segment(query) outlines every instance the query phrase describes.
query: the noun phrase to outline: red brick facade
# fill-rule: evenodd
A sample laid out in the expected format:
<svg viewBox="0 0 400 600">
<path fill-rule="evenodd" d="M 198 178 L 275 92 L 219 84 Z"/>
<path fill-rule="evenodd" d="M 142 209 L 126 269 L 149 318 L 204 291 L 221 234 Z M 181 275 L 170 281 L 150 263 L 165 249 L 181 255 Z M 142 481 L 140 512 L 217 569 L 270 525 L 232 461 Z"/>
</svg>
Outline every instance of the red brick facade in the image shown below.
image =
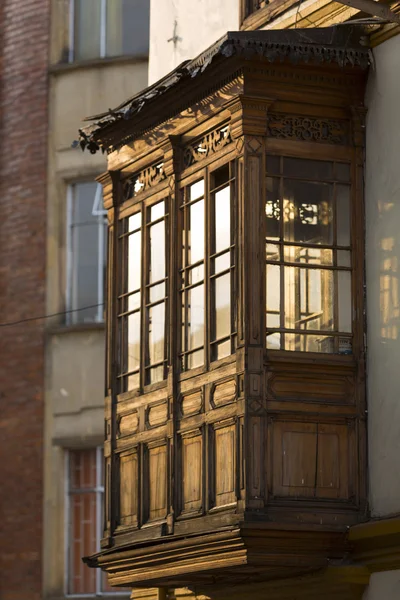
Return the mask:
<svg viewBox="0 0 400 600">
<path fill-rule="evenodd" d="M 46 206 L 46 189 L 48 86 L 49 0 L 3 0 L 0 4 L 0 275 L 0 323 L 15 321 L 45 314 Z M 43 451 L 44 419 L 44 343 L 45 319 L 0 328 L 0 596 L 2 600 L 39 600 L 42 596 Z"/>
</svg>

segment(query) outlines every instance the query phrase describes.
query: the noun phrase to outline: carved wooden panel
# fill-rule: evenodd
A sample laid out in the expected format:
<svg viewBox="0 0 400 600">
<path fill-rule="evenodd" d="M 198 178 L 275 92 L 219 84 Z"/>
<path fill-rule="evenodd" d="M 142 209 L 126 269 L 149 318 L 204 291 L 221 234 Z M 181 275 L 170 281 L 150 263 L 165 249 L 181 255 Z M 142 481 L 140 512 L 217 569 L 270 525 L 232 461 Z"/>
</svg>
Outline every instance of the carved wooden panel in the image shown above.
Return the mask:
<svg viewBox="0 0 400 600">
<path fill-rule="evenodd" d="M 139 194 L 146 191 L 151 188 L 156 186 L 159 183 L 166 178 L 163 162 L 147 167 L 147 168 L 124 181 L 123 186 L 123 199 L 126 200 L 135 197 Z"/>
<path fill-rule="evenodd" d="M 215 488 L 215 497 L 214 501 L 216 507 L 234 503 L 236 499 L 235 489 L 236 453 L 236 444 L 235 423 L 225 426 L 222 424 L 215 429 L 214 436 L 214 460 Z"/>
<path fill-rule="evenodd" d="M 149 427 L 156 427 L 165 424 L 167 420 L 168 414 L 168 409 L 167 402 L 163 402 L 153 405 L 149 405 L 147 412 L 147 423 Z"/>
<path fill-rule="evenodd" d="M 150 521 L 153 520 L 165 518 L 167 513 L 167 497 L 166 493 L 167 489 L 167 444 L 153 446 L 148 448 L 148 516 Z"/>
<path fill-rule="evenodd" d="M 198 162 L 221 149 L 228 144 L 232 142 L 232 139 L 229 125 L 225 125 L 208 133 L 203 137 L 185 148 L 183 158 L 184 166 L 188 167 L 194 163 Z"/>
<path fill-rule="evenodd" d="M 197 430 L 186 434 L 182 437 L 182 512 L 188 512 L 199 511 L 202 506 L 202 465 L 203 443 L 201 431 Z"/>
<path fill-rule="evenodd" d="M 138 429 L 139 425 L 139 416 L 136 411 L 132 413 L 125 415 L 120 415 L 117 422 L 118 426 L 117 433 L 119 437 L 123 437 L 127 435 L 131 435 L 135 433 Z"/>
<path fill-rule="evenodd" d="M 186 395 L 181 398 L 181 412 L 183 417 L 185 417 L 197 414 L 201 411 L 203 403 L 203 396 L 201 390 L 198 390 L 190 394 Z"/>
<path fill-rule="evenodd" d="M 271 400 L 298 400 L 308 402 L 320 401 L 338 403 L 352 403 L 354 400 L 354 384 L 352 376 L 339 374 L 331 375 L 324 372 L 319 372 L 313 369 L 312 375 L 302 372 L 276 372 L 278 373 L 269 372 L 267 376 L 267 398 Z"/>
<path fill-rule="evenodd" d="M 229 379 L 231 380 L 225 381 L 215 385 L 212 392 L 212 398 L 211 402 L 214 407 L 219 407 L 234 402 L 236 398 L 236 383 L 234 379 Z"/>
<path fill-rule="evenodd" d="M 268 135 L 275 138 L 294 140 L 319 142 L 344 145 L 348 143 L 349 137 L 349 125 L 346 121 L 323 118 L 316 118 L 292 115 L 269 113 L 267 118 L 268 130 Z"/>
<path fill-rule="evenodd" d="M 120 515 L 120 525 L 124 526 L 133 525 L 137 525 L 138 521 L 138 503 L 139 481 L 138 475 L 139 471 L 138 466 L 138 453 L 135 451 L 120 456 Z"/>
<path fill-rule="evenodd" d="M 265 446 L 264 448 L 265 434 L 265 430 L 264 425 L 265 419 L 261 417 L 252 416 L 248 418 L 248 434 L 249 468 L 247 472 L 249 493 L 249 505 L 252 507 L 262 507 L 264 504 L 264 485 L 263 476 L 265 471 L 264 466 Z"/>
<path fill-rule="evenodd" d="M 349 499 L 349 465 L 356 458 L 349 455 L 349 429 L 347 425 L 343 424 L 292 422 L 273 422 L 273 494 L 276 496 L 335 499 Z"/>
</svg>

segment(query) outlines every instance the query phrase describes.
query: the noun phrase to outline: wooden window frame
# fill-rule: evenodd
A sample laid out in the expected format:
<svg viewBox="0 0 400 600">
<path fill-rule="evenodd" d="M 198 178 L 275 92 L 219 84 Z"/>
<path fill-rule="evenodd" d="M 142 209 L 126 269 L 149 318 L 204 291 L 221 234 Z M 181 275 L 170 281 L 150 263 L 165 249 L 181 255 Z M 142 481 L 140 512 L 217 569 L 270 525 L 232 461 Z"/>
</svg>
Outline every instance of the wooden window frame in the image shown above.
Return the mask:
<svg viewBox="0 0 400 600">
<path fill-rule="evenodd" d="M 118 232 L 118 248 L 117 255 L 120 262 L 117 269 L 117 311 L 116 318 L 118 369 L 117 377 L 118 383 L 118 394 L 128 393 L 133 394 L 165 387 L 167 375 L 168 337 L 168 322 L 170 295 L 169 253 L 170 249 L 170 212 L 171 204 L 168 192 L 164 190 L 157 193 L 151 192 L 143 197 L 135 198 L 133 202 L 128 201 L 122 205 L 117 222 Z M 139 367 L 133 371 L 124 370 L 127 358 L 125 346 L 125 341 L 127 326 L 121 326 L 121 319 L 134 312 L 120 310 L 121 300 L 128 298 L 134 292 L 124 291 L 127 274 L 128 258 L 127 243 L 123 239 L 128 239 L 130 234 L 127 229 L 128 218 L 136 214 L 141 214 L 141 224 L 140 228 L 141 236 L 141 276 L 139 293 L 140 297 L 140 307 L 138 311 L 140 315 L 140 360 Z M 154 285 L 148 282 L 150 249 L 149 231 L 152 224 L 160 221 L 165 223 L 165 287 L 165 298 L 150 305 L 147 301 L 150 287 Z M 148 324 L 147 309 L 161 301 L 165 301 L 164 348 L 164 359 L 159 364 L 148 364 L 149 357 Z M 153 222 L 148 221 L 148 217 L 151 207 L 161 202 L 165 202 L 165 213 L 163 217 Z M 164 367 L 163 380 L 151 383 L 147 379 L 147 370 L 161 365 Z M 130 389 L 123 383 L 126 378 L 135 373 L 139 373 L 139 386 Z"/>
<path fill-rule="evenodd" d="M 182 351 L 182 309 L 181 295 L 188 287 L 185 281 L 182 287 L 178 282 L 177 303 L 179 314 L 179 331 L 177 343 L 180 368 L 179 370 L 181 379 L 214 369 L 227 362 L 232 362 L 237 338 L 237 300 L 235 291 L 237 290 L 237 241 L 238 206 L 236 188 L 237 190 L 237 162 L 235 153 L 230 152 L 211 161 L 188 174 L 183 173 L 179 186 L 178 211 L 179 211 L 177 240 L 178 245 L 179 267 L 180 276 L 189 268 L 182 265 L 182 238 L 186 225 L 186 207 L 191 205 L 185 201 L 187 187 L 204 178 L 205 225 L 204 256 L 204 305 L 205 309 L 204 328 L 204 365 L 192 368 L 182 368 L 182 358 L 193 352 L 193 349 Z M 213 307 L 213 295 L 211 289 L 211 282 L 217 278 L 212 272 L 211 260 L 226 250 L 212 254 L 211 250 L 215 243 L 212 194 L 229 183 L 231 193 L 231 243 L 230 247 L 231 259 L 230 267 L 225 271 L 231 273 L 231 296 L 230 300 L 231 322 L 231 333 L 220 340 L 212 340 L 215 323 Z M 217 343 L 228 339 L 229 337 L 231 342 L 231 353 L 225 357 L 213 360 L 211 347 Z M 215 188 L 211 188 L 211 183 L 214 172 L 227 165 L 229 169 L 229 180 Z"/>
</svg>

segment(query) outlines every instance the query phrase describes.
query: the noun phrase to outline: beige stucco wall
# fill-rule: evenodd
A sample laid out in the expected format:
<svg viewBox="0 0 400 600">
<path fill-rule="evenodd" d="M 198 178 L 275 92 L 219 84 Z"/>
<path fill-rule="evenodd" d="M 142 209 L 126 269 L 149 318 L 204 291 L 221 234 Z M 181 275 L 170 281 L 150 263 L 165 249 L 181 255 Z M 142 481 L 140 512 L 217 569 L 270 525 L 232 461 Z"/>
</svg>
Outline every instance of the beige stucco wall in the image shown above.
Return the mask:
<svg viewBox="0 0 400 600">
<path fill-rule="evenodd" d="M 65 327 L 65 317 L 60 316 L 48 320 L 48 331 L 46 349 L 46 426 L 45 453 L 45 494 L 44 567 L 43 578 L 44 598 L 62 598 L 65 590 L 65 485 L 66 481 L 65 462 L 66 450 L 71 448 L 94 447 L 102 444 L 104 437 L 104 355 L 105 335 L 104 326 L 87 326 Z M 81 179 L 93 179 L 106 169 L 106 156 L 70 148 L 71 144 L 78 136 L 78 130 L 85 116 L 97 114 L 114 107 L 147 85 L 147 60 L 122 59 L 84 66 L 78 65 L 52 67 L 50 77 L 49 106 L 47 245 L 47 313 L 51 314 L 65 311 L 66 253 L 66 196 L 68 184 Z"/>
<path fill-rule="evenodd" d="M 368 354 L 368 423 L 370 503 L 373 516 L 382 516 L 400 512 L 400 479 L 399 475 L 400 445 L 400 378 L 399 374 L 400 356 L 400 291 L 399 287 L 400 257 L 400 172 L 399 164 L 400 148 L 400 78 L 396 75 L 400 67 L 400 35 L 374 49 L 374 63 L 370 72 L 366 101 L 368 107 L 366 151 L 366 270 L 367 274 Z"/>
<path fill-rule="evenodd" d="M 369 585 L 363 596 L 363 600 L 398 600 L 400 597 L 400 573 L 399 569 L 394 571 L 390 571 L 372 574 L 371 576 Z"/>
<path fill-rule="evenodd" d="M 239 27 L 239 0 L 221 0 L 217 2 L 210 0 L 162 0 L 151 0 L 150 19 L 149 83 L 153 83 L 184 61 L 195 57 L 209 46 L 215 42 L 228 31 L 237 31 Z M 174 37 L 174 31 L 178 39 L 174 41 L 167 41 Z"/>
</svg>

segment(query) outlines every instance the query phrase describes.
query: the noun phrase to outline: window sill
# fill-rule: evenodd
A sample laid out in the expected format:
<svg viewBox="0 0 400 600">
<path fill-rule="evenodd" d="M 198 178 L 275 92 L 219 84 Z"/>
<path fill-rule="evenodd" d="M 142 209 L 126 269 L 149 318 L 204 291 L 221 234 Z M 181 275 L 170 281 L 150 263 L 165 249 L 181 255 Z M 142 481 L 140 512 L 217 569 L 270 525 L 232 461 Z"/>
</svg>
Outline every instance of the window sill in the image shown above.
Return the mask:
<svg viewBox="0 0 400 600">
<path fill-rule="evenodd" d="M 241 25 L 240 29 L 244 31 L 249 31 L 259 29 L 275 18 L 279 15 L 298 3 L 297 0 L 271 0 L 271 3 L 255 12 L 244 19 Z"/>
<path fill-rule="evenodd" d="M 105 322 L 94 322 L 92 323 L 82 323 L 67 325 L 56 325 L 50 326 L 47 330 L 48 335 L 68 334 L 77 332 L 96 331 L 105 331 Z"/>
<path fill-rule="evenodd" d="M 52 74 L 56 74 L 73 71 L 103 66 L 125 64 L 125 63 L 130 64 L 148 62 L 148 55 L 129 55 L 127 56 L 107 57 L 94 59 L 83 61 L 79 61 L 68 63 L 61 62 L 53 64 L 49 66 L 49 72 Z"/>
</svg>

